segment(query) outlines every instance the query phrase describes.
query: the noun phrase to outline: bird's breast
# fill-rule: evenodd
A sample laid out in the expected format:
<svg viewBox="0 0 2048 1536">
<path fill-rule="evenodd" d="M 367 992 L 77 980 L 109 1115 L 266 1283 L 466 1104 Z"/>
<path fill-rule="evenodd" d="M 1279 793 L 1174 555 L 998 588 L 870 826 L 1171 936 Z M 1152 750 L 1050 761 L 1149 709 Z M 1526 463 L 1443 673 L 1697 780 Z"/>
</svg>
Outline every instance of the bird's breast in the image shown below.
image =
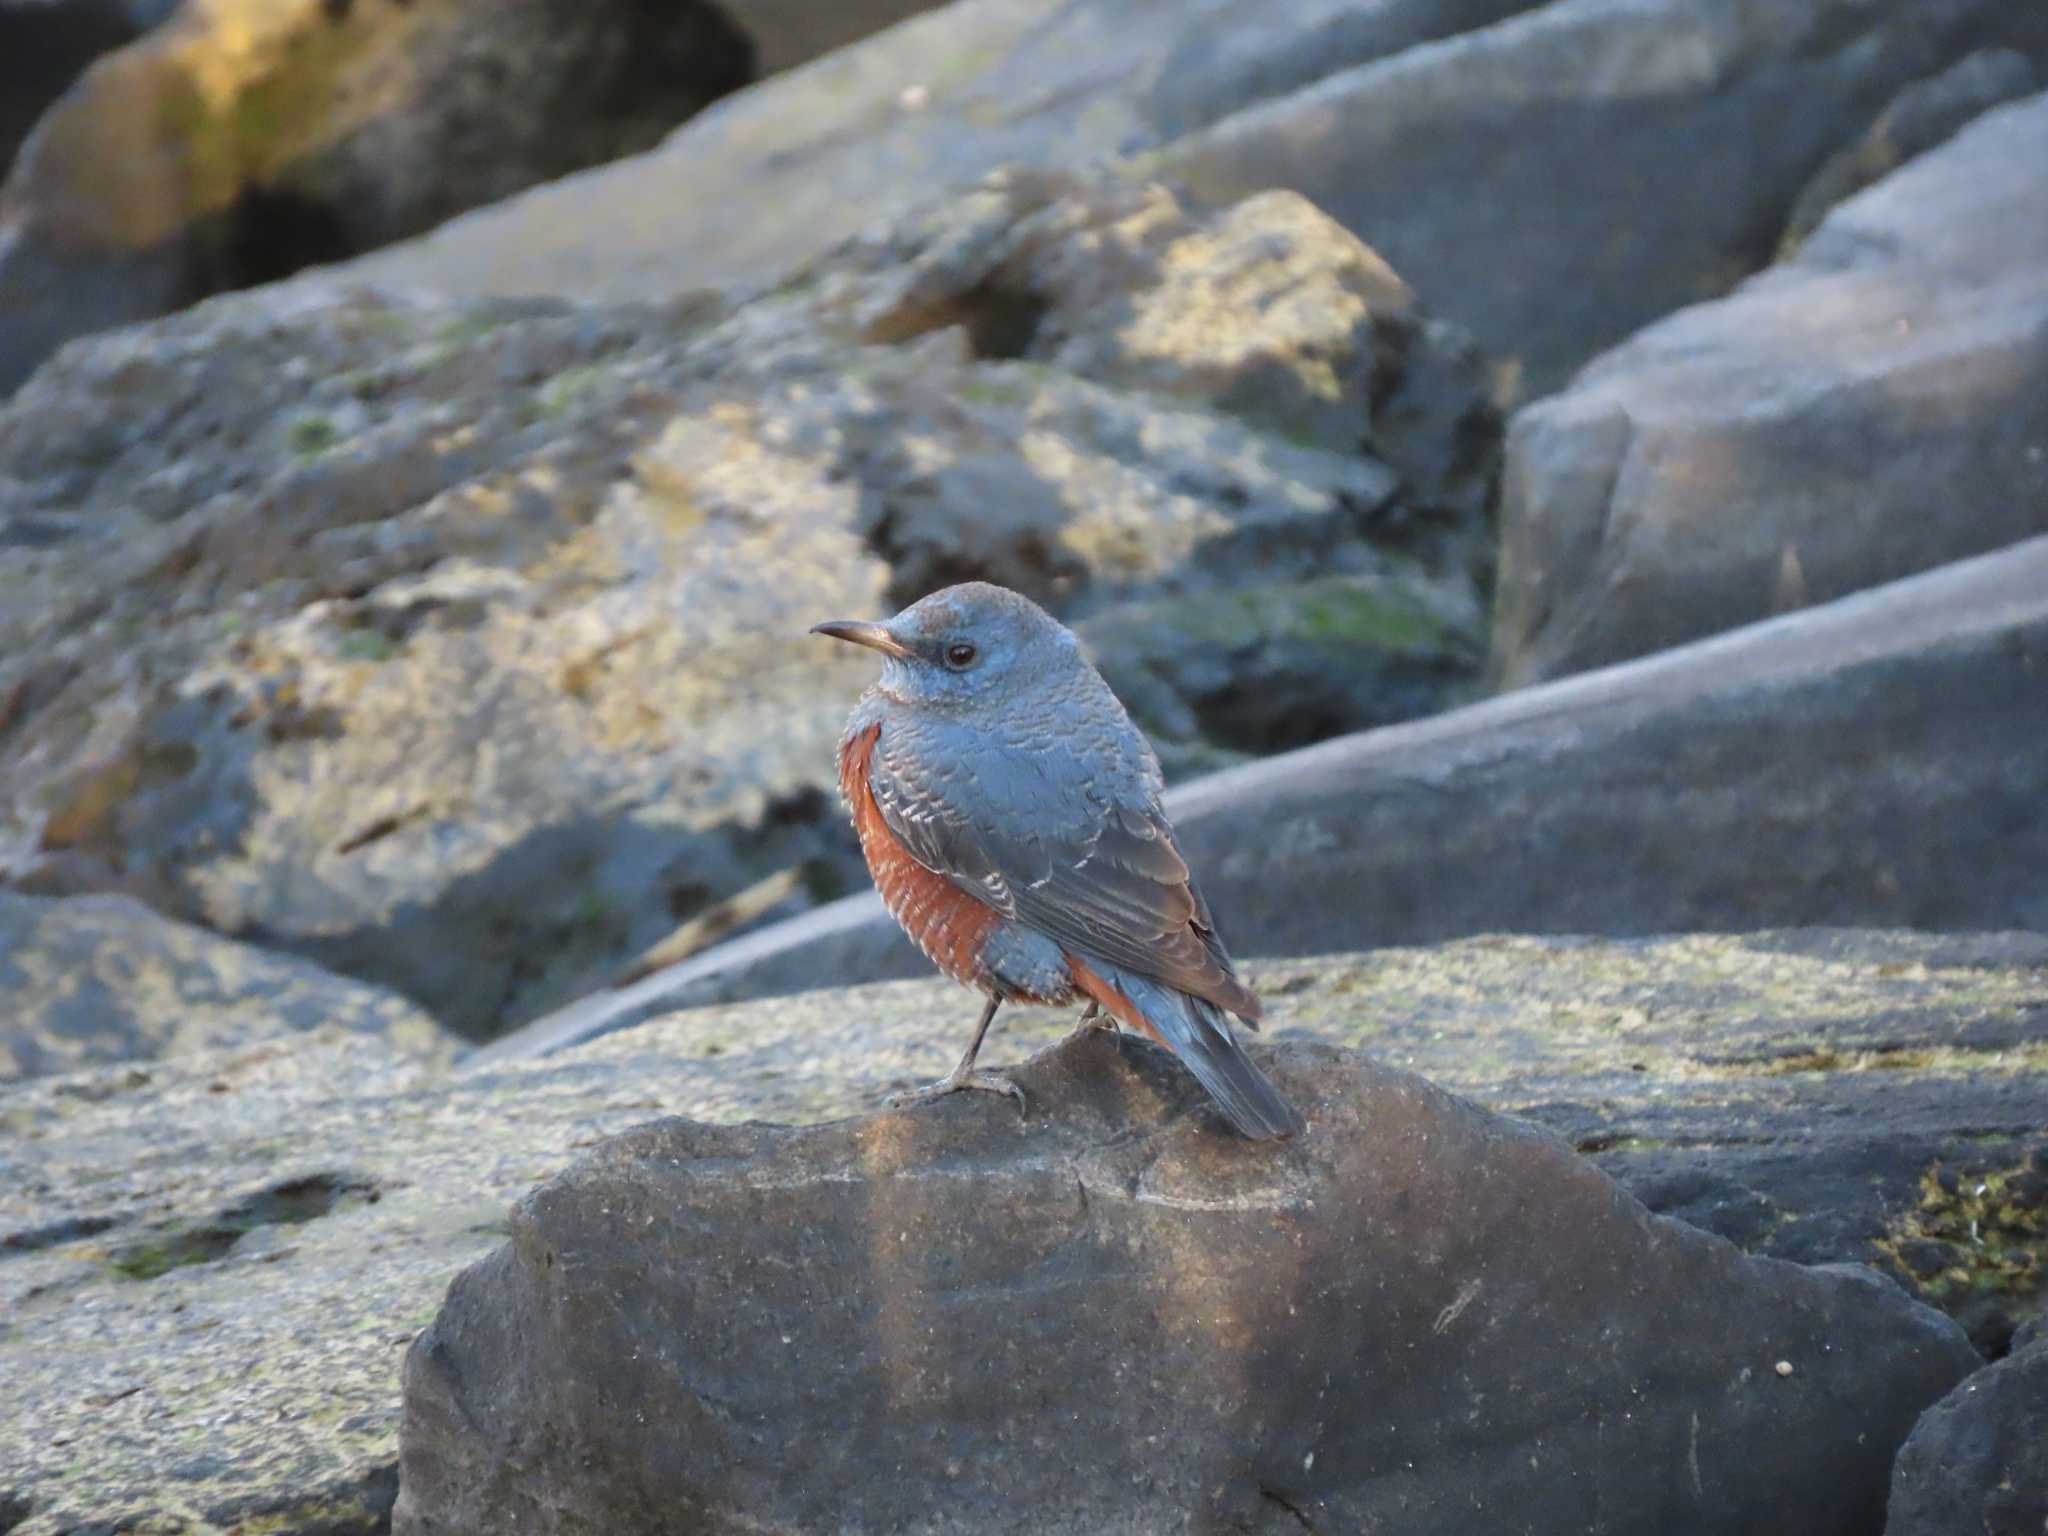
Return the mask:
<svg viewBox="0 0 2048 1536">
<path fill-rule="evenodd" d="M 971 986 L 986 986 L 991 979 L 983 958 L 990 936 L 1004 920 L 999 912 L 972 897 L 912 857 L 884 819 L 869 784 L 870 763 L 882 728 L 878 723 L 855 731 L 843 742 L 840 753 L 840 783 L 870 874 L 890 914 L 935 965 L 955 980 Z"/>
</svg>

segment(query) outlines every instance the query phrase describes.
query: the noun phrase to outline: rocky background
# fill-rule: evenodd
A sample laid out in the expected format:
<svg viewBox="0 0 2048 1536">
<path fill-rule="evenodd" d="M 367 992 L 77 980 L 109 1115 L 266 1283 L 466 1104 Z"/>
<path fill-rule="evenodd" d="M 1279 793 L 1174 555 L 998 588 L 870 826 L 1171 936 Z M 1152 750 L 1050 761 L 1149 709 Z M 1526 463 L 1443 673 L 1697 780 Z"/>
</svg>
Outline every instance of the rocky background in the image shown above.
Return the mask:
<svg viewBox="0 0 2048 1536">
<path fill-rule="evenodd" d="M 2048 11 L 1987 0 L 958 0 L 954 5 L 417 0 L 0 0 L 0 1294 L 0 1532 L 538 1530 L 903 1528 L 1078 1530 L 1618 1529 L 2038 1532 L 2048 1510 L 2041 1282 L 2047 1246 L 2048 744 Z M 940 1066 L 968 1019 L 944 989 L 790 993 L 923 974 L 872 899 L 833 793 L 832 744 L 869 668 L 802 631 L 975 576 L 1022 588 L 1072 622 L 1162 752 L 1190 859 L 1278 1015 L 1276 1067 L 1313 1104 L 1319 1137 L 1264 1170 L 1228 1149 L 1147 1053 L 1082 1042 L 1028 1068 L 1035 1115 L 1021 1130 L 965 1105 L 802 1132 L 706 1130 L 752 1118 L 819 1123 Z M 835 1289 L 858 1248 L 861 1278 L 806 1329 L 798 1374 L 759 1358 L 810 1283 Z M 784 1489 L 840 1394 L 897 1405 Z M 1133 1297 L 1084 1329 L 1045 1297 Z M 1022 1015 L 1003 1038 L 1013 1061 L 1064 1025 Z M 973 1167 L 986 1209 L 957 1208 L 939 1169 Z M 1012 1318 L 1011 1333 L 944 1326 L 956 1302 Z M 1328 1356 L 1327 1408 L 1304 1420 L 1301 1372 Z M 1398 1434 L 1354 1422 L 1402 1378 Z M 1002 1437 L 1019 1420 L 1072 1425 L 1073 1446 Z M 1176 1361 L 1116 1387 L 1085 1364 Z M 1173 1291 L 1203 1326 L 1154 1334 Z M 1276 1221 L 1304 1237 L 1245 1270 Z M 1597 1370 L 1571 1339 L 1612 1329 Z M 1237 1383 L 1198 1403 L 1175 1376 Z"/>
</svg>

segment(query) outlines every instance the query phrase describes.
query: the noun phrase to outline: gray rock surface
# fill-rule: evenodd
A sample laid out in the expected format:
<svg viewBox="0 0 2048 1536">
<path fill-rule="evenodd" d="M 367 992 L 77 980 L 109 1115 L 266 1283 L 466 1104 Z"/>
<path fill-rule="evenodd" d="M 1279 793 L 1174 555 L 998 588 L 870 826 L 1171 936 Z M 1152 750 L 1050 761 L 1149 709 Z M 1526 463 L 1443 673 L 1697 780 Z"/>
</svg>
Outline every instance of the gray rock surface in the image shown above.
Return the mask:
<svg viewBox="0 0 2048 1536">
<path fill-rule="evenodd" d="M 38 1536 L 174 1517 L 225 1531 L 240 1519 L 279 1536 L 353 1536 L 385 1530 L 396 1482 L 400 1358 L 456 1273 L 503 1240 L 505 1206 L 596 1140 L 665 1113 L 719 1123 L 814 1122 L 870 1110 L 885 1090 L 934 1077 L 953 1063 L 974 1004 L 958 987 L 925 981 L 686 1011 L 545 1061 L 448 1076 L 396 1058 L 379 1039 L 329 1029 L 254 1045 L 0 1086 L 0 1368 L 11 1410 L 0 1417 L 0 1506 L 29 1513 L 10 1536 Z M 1763 1254 L 1813 1263 L 1865 1260 L 1962 1318 L 1989 1348 L 2040 1306 L 2040 1292 L 2001 1275 L 1967 1233 L 1986 1213 L 1967 1193 L 2033 1164 L 2048 1124 L 2048 941 L 2038 937 L 1785 934 L 1621 944 L 1515 939 L 1249 967 L 1270 1008 L 1269 1037 L 1349 1046 L 1559 1133 L 1648 1204 Z M 1012 1063 L 1067 1033 L 1071 1013 L 1007 1011 L 988 1045 L 991 1064 Z M 2038 1227 L 2001 1240 L 2043 1258 Z M 1110 1061 L 1094 1093 L 1132 1081 Z M 1919 1243 L 1949 1243 L 1950 1257 L 1932 1266 Z M 1945 1173 L 1964 1196 L 1941 1207 Z M 1009 1106 L 984 1106 L 1008 1135 Z"/>
<path fill-rule="evenodd" d="M 1563 1536 L 1602 1526 L 1671 1532 L 1867 1532 L 1880 1516 L 1892 1452 L 1922 1405 L 1976 1363 L 1959 1330 L 1864 1270 L 1788 1267 L 1650 1214 L 1561 1142 L 1460 1101 L 1413 1076 L 1328 1047 L 1278 1046 L 1262 1062 L 1311 1122 L 1307 1136 L 1276 1149 L 1229 1136 L 1162 1051 L 1093 1037 L 1040 1058 L 1017 1075 L 1039 1110 L 1027 1123 L 957 1099 L 923 1115 L 882 1114 L 805 1130 L 665 1120 L 604 1143 L 514 1207 L 509 1244 L 463 1274 L 407 1357 L 397 1536 L 495 1531 L 657 1533 L 683 1520 L 702 1532 L 905 1531 L 1056 1533 L 1411 1529 Z"/>
<path fill-rule="evenodd" d="M 1973 1374 L 1924 1415 L 1899 1453 L 1893 1474 L 1885 1536 L 2031 1536 L 2048 1527 L 2048 1342 L 2041 1342 Z"/>
<path fill-rule="evenodd" d="M 1237 954 L 1309 953 L 1495 931 L 1612 933 L 1878 922 L 1940 930 L 2009 925 L 2048 930 L 2048 757 L 2048 537 L 1646 659 L 1218 773 L 1170 791 L 1166 804 L 1226 937 Z M 927 973 L 928 966 L 870 894 L 755 932 L 617 992 L 595 994 L 496 1043 L 498 1060 L 556 1047 L 689 1003 Z"/>
<path fill-rule="evenodd" d="M 456 1040 L 413 1005 L 393 994 L 342 979 L 294 957 L 276 954 L 166 920 L 140 904 L 118 896 L 43 900 L 0 889 L 0 1081 L 125 1061 L 252 1045 L 272 1036 L 326 1025 L 377 1034 L 405 1054 L 445 1063 L 453 1057 Z"/>
<path fill-rule="evenodd" d="M 1792 202 L 1823 160 L 1860 134 L 1899 90 L 1978 50 L 2006 46 L 2048 64 L 2048 17 L 1998 0 L 1783 0 L 1767 7 L 1708 0 L 1398 0 L 1363 7 L 1326 0 L 967 0 L 720 104 L 646 155 L 538 189 L 351 267 L 354 275 L 454 293 L 585 293 L 646 300 L 699 284 L 755 283 L 877 219 L 1008 163 L 1060 168 L 1112 156 L 1189 179 L 1223 201 L 1275 186 L 1300 191 L 1387 254 L 1435 308 L 1473 329 L 1494 356 L 1517 360 L 1531 394 L 1554 388 L 1583 360 L 1672 308 L 1722 293 L 1771 260 Z"/>
<path fill-rule="evenodd" d="M 655 151 L 528 192 L 348 268 L 349 276 L 464 295 L 574 294 L 613 301 L 661 299 L 691 287 L 769 280 L 877 221 L 890 222 L 1005 165 L 1062 169 L 1156 145 L 1338 68 L 1526 9 L 1540 0 L 1391 0 L 1365 8 L 1339 0 L 962 0 L 734 96 L 686 125 Z"/>
<path fill-rule="evenodd" d="M 1350 68 L 1174 144 L 1149 163 L 1217 198 L 1268 185 L 1297 189 L 1376 246 L 1437 306 L 1469 328 L 1493 356 L 1520 361 L 1528 395 L 1548 394 L 1588 358 L 1674 308 L 1720 294 L 1771 260 L 1789 207 L 1822 159 L 1858 134 L 1894 93 L 1975 49 L 2008 45 L 2048 62 L 2048 14 L 1991 0 L 1795 0 L 1757 7 L 1723 0 L 1556 0 L 1487 29 Z"/>
<path fill-rule="evenodd" d="M 0 394 L 14 388 L 47 353 L 71 337 L 168 312 L 211 293 L 273 278 L 419 232 L 466 208 L 646 146 L 707 102 L 753 78 L 753 48 L 720 6 L 696 2 L 651 7 L 628 0 L 592 5 L 583 0 L 409 0 L 191 0 L 165 26 L 99 60 L 42 119 L 0 190 Z"/>
<path fill-rule="evenodd" d="M 1950 142 L 1838 208 L 1792 258 L 1720 302 L 1687 310 L 1639 334 L 1586 369 L 1568 390 L 1519 413 L 1511 427 L 1491 668 L 1510 687 L 1629 658 L 2048 531 L 2048 178 L 2048 94 L 1990 112 Z"/>
<path fill-rule="evenodd" d="M 1900 168 L 1908 161 L 1946 142 L 1967 124 L 1996 106 L 2034 94 L 2042 84 L 2039 72 L 2026 56 L 2010 49 L 1987 49 L 1965 57 L 1939 74 L 1904 88 L 1856 142 L 1836 152 L 1817 172 L 1794 203 L 1780 247 L 1788 255 L 1815 230 L 1835 206 Z"/>
<path fill-rule="evenodd" d="M 1207 211 L 1158 188 L 1038 177 L 993 181 L 908 223 L 856 239 L 754 303 L 579 309 L 553 303 L 446 306 L 300 288 L 235 298 L 67 350 L 0 413 L 0 877 L 47 893 L 122 889 L 179 918 L 290 948 L 413 997 L 463 1033 L 483 1036 L 609 979 L 674 928 L 787 870 L 802 874 L 787 914 L 866 880 L 834 791 L 834 745 L 870 666 L 804 631 L 822 617 L 883 614 L 936 585 L 978 575 L 1020 588 L 1085 625 L 1167 749 L 1184 766 L 1290 743 L 1297 710 L 1335 727 L 1442 705 L 1475 677 L 1484 626 L 1478 584 L 1499 423 L 1478 360 L 1358 241 L 1286 193 Z M 1233 697 L 1227 675 L 1241 664 L 1270 699 Z M 1292 629 L 1264 638 L 1254 619 L 1293 610 Z"/>
</svg>

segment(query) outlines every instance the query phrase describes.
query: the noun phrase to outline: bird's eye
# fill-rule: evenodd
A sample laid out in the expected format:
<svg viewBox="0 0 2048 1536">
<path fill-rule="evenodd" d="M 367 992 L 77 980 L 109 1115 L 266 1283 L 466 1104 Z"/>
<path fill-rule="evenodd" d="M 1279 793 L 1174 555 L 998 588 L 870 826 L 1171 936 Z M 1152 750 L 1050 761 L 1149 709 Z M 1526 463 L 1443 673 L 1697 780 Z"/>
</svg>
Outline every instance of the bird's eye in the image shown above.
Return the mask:
<svg viewBox="0 0 2048 1536">
<path fill-rule="evenodd" d="M 977 649 L 973 644 L 965 642 L 954 642 L 948 646 L 945 652 L 946 664 L 955 669 L 962 669 L 968 666 L 977 658 Z"/>
</svg>

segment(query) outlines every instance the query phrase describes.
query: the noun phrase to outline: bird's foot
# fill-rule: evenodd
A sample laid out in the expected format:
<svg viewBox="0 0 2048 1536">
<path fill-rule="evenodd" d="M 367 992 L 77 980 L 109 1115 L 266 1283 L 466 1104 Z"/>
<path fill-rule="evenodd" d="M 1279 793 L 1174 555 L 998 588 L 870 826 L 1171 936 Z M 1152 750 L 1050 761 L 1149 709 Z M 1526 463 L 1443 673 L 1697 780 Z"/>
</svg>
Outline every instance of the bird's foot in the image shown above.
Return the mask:
<svg viewBox="0 0 2048 1536">
<path fill-rule="evenodd" d="M 973 1090 L 1005 1095 L 1016 1100 L 1021 1121 L 1025 1117 L 1027 1106 L 1026 1095 L 1018 1084 L 993 1072 L 957 1069 L 948 1077 L 924 1087 L 891 1094 L 884 1102 L 889 1109 L 901 1109 L 935 1101 L 957 1092 Z"/>
<path fill-rule="evenodd" d="M 1091 1001 L 1068 1036 L 1067 1041 L 1076 1040 L 1095 1033 L 1108 1033 L 1121 1044 L 1123 1031 L 1118 1021 L 1101 1010 L 1099 1004 Z"/>
</svg>

